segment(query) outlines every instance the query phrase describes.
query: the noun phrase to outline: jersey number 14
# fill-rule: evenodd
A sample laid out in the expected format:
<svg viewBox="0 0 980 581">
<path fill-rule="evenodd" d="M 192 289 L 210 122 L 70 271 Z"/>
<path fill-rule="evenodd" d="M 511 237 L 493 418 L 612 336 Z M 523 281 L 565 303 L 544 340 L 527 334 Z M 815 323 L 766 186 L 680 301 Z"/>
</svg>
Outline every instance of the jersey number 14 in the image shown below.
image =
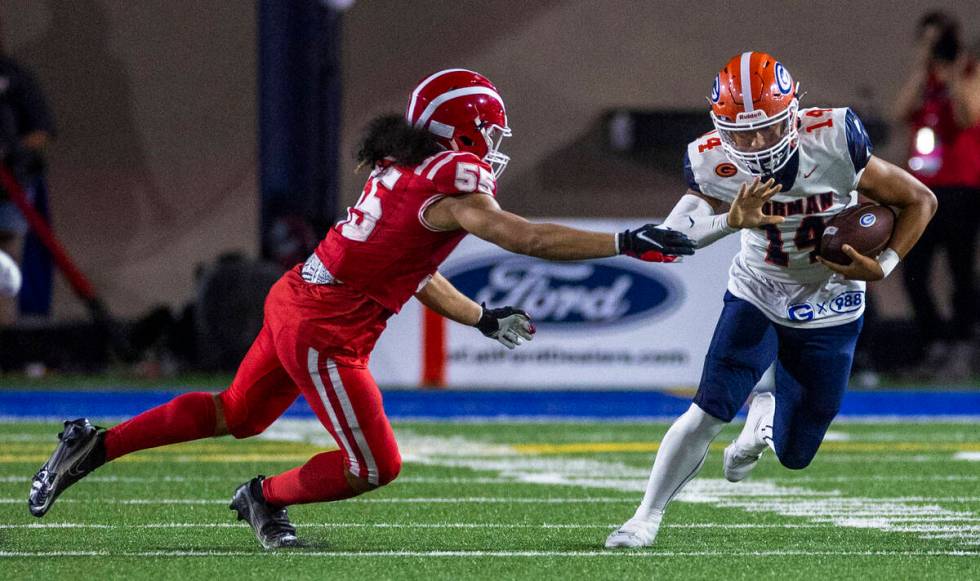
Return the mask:
<svg viewBox="0 0 980 581">
<path fill-rule="evenodd" d="M 808 216 L 803 219 L 795 233 L 793 241 L 798 250 L 814 249 L 809 254 L 810 263 L 816 262 L 817 248 L 825 227 L 824 219 L 817 216 Z M 762 227 L 766 234 L 768 242 L 765 260 L 769 263 L 786 268 L 789 264 L 789 256 L 783 249 L 784 243 L 780 229 L 775 225 L 770 224 Z"/>
</svg>

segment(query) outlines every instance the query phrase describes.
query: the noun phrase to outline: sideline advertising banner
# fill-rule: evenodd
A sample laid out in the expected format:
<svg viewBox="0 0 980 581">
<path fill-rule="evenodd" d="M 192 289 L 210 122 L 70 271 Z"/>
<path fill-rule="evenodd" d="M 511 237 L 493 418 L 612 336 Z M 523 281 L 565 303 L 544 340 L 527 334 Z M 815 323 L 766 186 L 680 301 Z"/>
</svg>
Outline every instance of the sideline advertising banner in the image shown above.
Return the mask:
<svg viewBox="0 0 980 581">
<path fill-rule="evenodd" d="M 466 295 L 491 307 L 509 305 L 524 309 L 532 316 L 538 330 L 533 341 L 512 351 L 486 338 L 474 329 L 425 315 L 414 299 L 390 323 L 372 358 L 371 368 L 380 385 L 418 385 L 425 382 L 441 383 L 450 388 L 654 388 L 697 385 L 701 367 L 722 303 L 730 262 L 738 248 L 738 236 L 728 237 L 676 264 L 651 264 L 623 257 L 584 262 L 558 263 L 514 255 L 471 236 L 466 238 L 439 270 Z M 558 219 L 554 222 L 584 229 L 615 232 L 652 220 L 585 220 Z"/>
</svg>

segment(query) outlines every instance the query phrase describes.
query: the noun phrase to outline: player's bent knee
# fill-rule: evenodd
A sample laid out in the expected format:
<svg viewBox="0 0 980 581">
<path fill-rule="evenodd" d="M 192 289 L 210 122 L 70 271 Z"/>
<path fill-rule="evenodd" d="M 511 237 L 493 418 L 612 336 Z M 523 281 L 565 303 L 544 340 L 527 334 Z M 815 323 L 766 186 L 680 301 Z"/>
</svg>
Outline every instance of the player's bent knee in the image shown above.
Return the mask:
<svg viewBox="0 0 980 581">
<path fill-rule="evenodd" d="M 348 471 L 345 471 L 345 476 L 352 490 L 357 494 L 362 494 L 378 487 L 370 482 L 367 478 L 363 478 Z"/>
<path fill-rule="evenodd" d="M 269 426 L 263 421 L 258 418 L 250 419 L 249 415 L 243 405 L 228 395 L 228 389 L 214 396 L 216 412 L 216 421 L 215 436 L 230 435 L 237 439 L 243 439 L 255 436 L 263 432 Z"/>
<path fill-rule="evenodd" d="M 396 450 L 395 453 L 383 463 L 378 466 L 378 486 L 383 486 L 395 480 L 401 471 L 402 461 L 400 454 Z"/>
<path fill-rule="evenodd" d="M 780 464 L 786 468 L 793 470 L 800 470 L 809 466 L 816 454 L 816 449 L 812 450 L 784 449 L 780 450 L 777 445 L 776 455 Z"/>
<path fill-rule="evenodd" d="M 785 458 L 781 457 L 779 459 L 780 463 L 786 468 L 793 470 L 801 470 L 809 466 L 812 461 L 813 456 L 804 457 L 791 455 Z"/>
</svg>

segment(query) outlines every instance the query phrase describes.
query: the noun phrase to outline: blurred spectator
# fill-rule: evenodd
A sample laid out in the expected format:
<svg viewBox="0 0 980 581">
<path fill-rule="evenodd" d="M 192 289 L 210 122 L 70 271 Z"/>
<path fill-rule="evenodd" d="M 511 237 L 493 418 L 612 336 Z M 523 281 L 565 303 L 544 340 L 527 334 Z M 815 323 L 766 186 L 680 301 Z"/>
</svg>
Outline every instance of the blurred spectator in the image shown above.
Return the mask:
<svg viewBox="0 0 980 581">
<path fill-rule="evenodd" d="M 54 131 L 52 118 L 44 97 L 34 77 L 24 68 L 6 55 L 0 54 L 0 159 L 14 174 L 24 189 L 32 203 L 43 208 L 46 204 L 43 179 L 44 169 L 44 151 Z M 16 206 L 8 200 L 6 192 L 0 191 L 0 249 L 19 261 L 25 252 L 24 237 L 28 230 L 27 222 Z M 16 318 L 16 303 L 13 298 L 0 298 L 0 325 L 10 325 Z M 25 271 L 26 279 L 30 272 Z"/>
<path fill-rule="evenodd" d="M 920 372 L 945 379 L 963 379 L 971 374 L 973 324 L 976 320 L 977 298 L 974 283 L 974 251 L 980 202 L 980 141 L 977 124 L 980 119 L 977 101 L 980 93 L 976 57 L 961 49 L 958 23 L 949 16 L 939 11 L 927 13 L 920 21 L 918 31 L 918 53 L 910 75 L 898 99 L 897 114 L 912 129 L 908 168 L 937 194 L 939 209 L 920 241 L 904 260 L 904 279 L 923 341 L 924 360 Z M 933 257 L 940 246 L 945 249 L 953 280 L 952 320 L 947 325 L 940 317 L 930 285 Z"/>
</svg>

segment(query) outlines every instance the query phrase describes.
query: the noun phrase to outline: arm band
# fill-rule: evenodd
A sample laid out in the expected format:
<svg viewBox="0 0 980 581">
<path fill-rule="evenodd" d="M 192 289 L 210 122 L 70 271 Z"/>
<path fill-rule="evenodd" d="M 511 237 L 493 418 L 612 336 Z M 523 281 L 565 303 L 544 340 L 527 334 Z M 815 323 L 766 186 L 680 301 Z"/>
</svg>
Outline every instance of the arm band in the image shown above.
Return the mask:
<svg viewBox="0 0 980 581">
<path fill-rule="evenodd" d="M 738 230 L 728 225 L 728 213 L 714 214 L 710 205 L 703 198 L 690 194 L 685 194 L 677 203 L 665 221 L 663 225 L 686 235 L 696 243 L 698 248 L 703 248 Z"/>
<path fill-rule="evenodd" d="M 887 248 L 878 256 L 877 261 L 881 267 L 885 278 L 897 267 L 901 259 L 897 252 L 890 248 Z"/>
</svg>

